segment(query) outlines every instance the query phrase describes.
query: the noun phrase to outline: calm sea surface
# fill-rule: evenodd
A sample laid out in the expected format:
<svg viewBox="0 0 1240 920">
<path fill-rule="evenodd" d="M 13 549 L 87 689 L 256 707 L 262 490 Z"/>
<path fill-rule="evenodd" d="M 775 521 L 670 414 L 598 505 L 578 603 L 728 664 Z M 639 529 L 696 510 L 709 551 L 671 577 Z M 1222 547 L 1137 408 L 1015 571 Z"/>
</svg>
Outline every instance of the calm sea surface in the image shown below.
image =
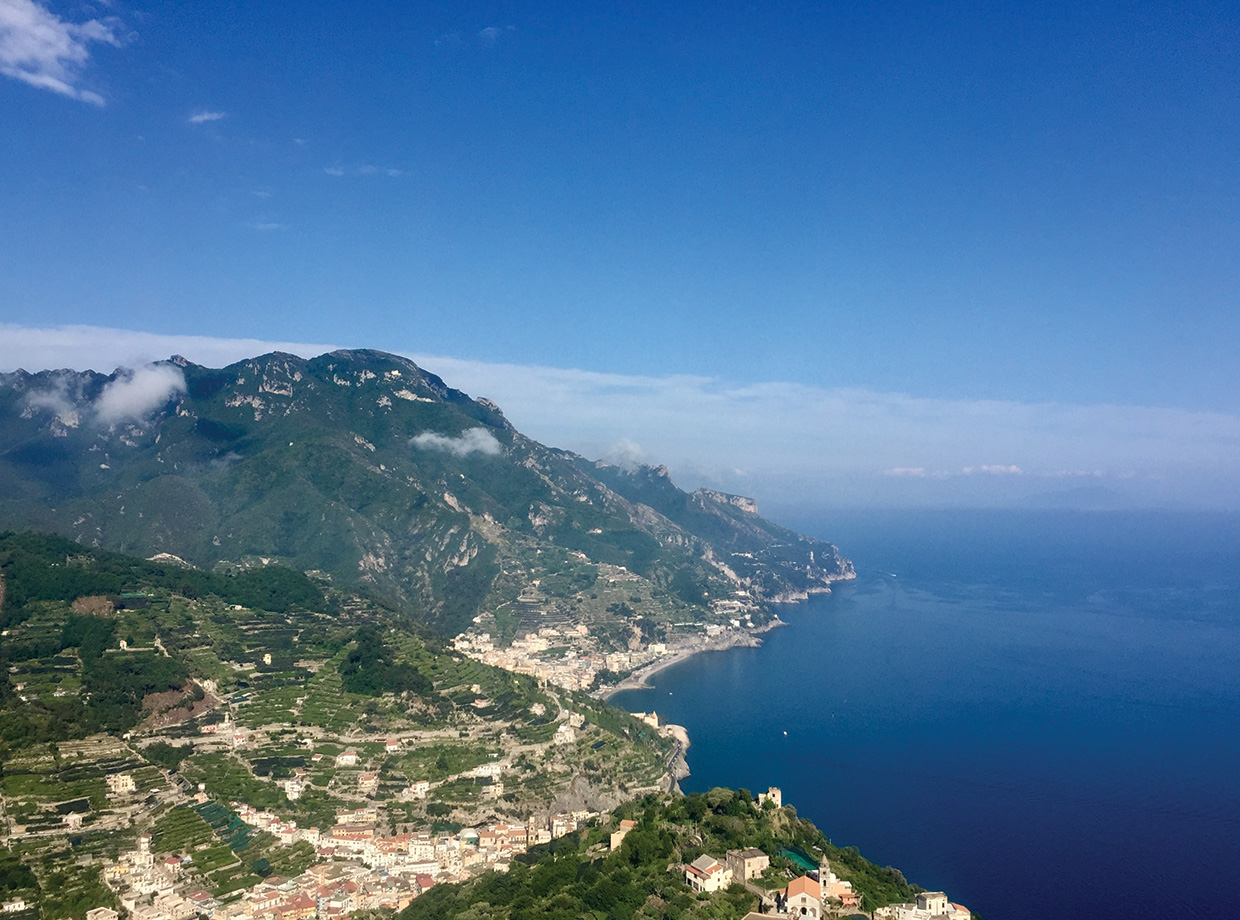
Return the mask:
<svg viewBox="0 0 1240 920">
<path fill-rule="evenodd" d="M 857 845 L 871 860 L 900 867 L 912 882 L 946 893 L 989 919 L 1064 917 L 1240 917 L 1240 516 L 1129 513 L 937 512 L 848 514 L 789 524 L 837 543 L 856 564 L 860 578 L 829 596 L 781 611 L 789 626 L 770 633 L 764 647 L 703 654 L 657 675 L 654 689 L 618 695 L 613 701 L 634 711 L 651 709 L 688 728 L 692 741 L 686 792 L 718 786 L 782 787 L 784 798 L 840 845 Z"/>
</svg>

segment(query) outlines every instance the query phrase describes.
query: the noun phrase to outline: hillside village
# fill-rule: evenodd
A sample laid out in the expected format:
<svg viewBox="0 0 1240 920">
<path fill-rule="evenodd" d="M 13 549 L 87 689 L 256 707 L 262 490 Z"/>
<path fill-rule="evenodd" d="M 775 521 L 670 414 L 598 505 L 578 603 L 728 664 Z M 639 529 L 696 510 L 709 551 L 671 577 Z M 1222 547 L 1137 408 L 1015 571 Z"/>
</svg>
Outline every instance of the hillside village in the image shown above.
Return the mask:
<svg viewBox="0 0 1240 920">
<path fill-rule="evenodd" d="M 295 821 L 241 802 L 218 803 L 201 788 L 193 796 L 193 803 L 176 806 L 181 819 L 208 825 L 214 835 L 226 837 L 234 849 L 253 832 L 271 833 L 283 847 L 304 847 L 305 867 L 295 875 L 271 874 L 247 887 L 219 894 L 202 887 L 199 862 L 211 848 L 208 841 L 169 849 L 169 844 L 198 839 L 169 836 L 166 830 L 139 834 L 134 847 L 105 862 L 101 877 L 113 896 L 112 904 L 89 908 L 83 920 L 187 920 L 335 920 L 357 912 L 400 912 L 436 886 L 466 882 L 488 872 L 504 872 L 531 850 L 580 832 L 597 843 L 589 850 L 597 856 L 623 851 L 626 838 L 638 829 L 639 821 L 586 811 L 550 815 L 546 821 L 525 825 L 491 821 L 445 834 L 426 829 L 396 834 L 382 834 L 383 818 L 379 808 L 367 807 L 339 812 L 331 828 L 299 828 Z M 756 899 L 758 909 L 745 916 L 816 920 L 850 916 L 863 907 L 852 881 L 838 877 L 824 854 L 811 869 L 804 850 L 780 849 L 777 858 L 782 867 L 772 872 L 772 853 L 750 845 L 713 856 L 706 852 L 685 863 L 668 862 L 667 869 L 680 875 L 689 891 L 702 900 L 738 887 Z M 912 902 L 881 907 L 873 916 L 889 920 L 971 920 L 970 911 L 938 892 L 917 892 Z M 783 808 L 781 791 L 773 787 L 751 804 L 759 812 Z M 1 907 L 8 914 L 25 914 L 25 905 L 11 900 Z"/>
</svg>

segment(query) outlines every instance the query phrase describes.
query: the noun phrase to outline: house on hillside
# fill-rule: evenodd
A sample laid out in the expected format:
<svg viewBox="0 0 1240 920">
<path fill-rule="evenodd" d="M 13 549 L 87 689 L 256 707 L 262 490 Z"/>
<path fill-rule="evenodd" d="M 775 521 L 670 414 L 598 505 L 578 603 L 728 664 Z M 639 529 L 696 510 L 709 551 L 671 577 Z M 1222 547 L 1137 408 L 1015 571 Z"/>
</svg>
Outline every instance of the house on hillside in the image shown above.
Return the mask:
<svg viewBox="0 0 1240 920">
<path fill-rule="evenodd" d="M 624 839 L 631 830 L 636 827 L 636 822 L 631 820 L 626 819 L 620 821 L 619 829 L 610 835 L 610 844 L 609 849 L 614 852 L 621 846 Z"/>
<path fill-rule="evenodd" d="M 777 908 L 790 918 L 808 918 L 808 920 L 819 920 L 822 915 L 822 897 L 819 882 L 807 876 L 802 876 L 791 881 L 788 886 L 777 894 Z"/>
<path fill-rule="evenodd" d="M 748 848 L 743 850 L 735 850 L 727 851 L 726 860 L 734 880 L 741 883 L 760 877 L 770 865 L 770 858 L 762 850 L 754 848 Z"/>
<path fill-rule="evenodd" d="M 881 920 L 970 920 L 972 914 L 966 907 L 949 901 L 944 892 L 923 892 L 916 895 L 914 903 L 897 904 L 879 908 L 873 915 Z"/>
<path fill-rule="evenodd" d="M 110 795 L 115 796 L 129 795 L 136 792 L 136 783 L 132 775 L 125 773 L 121 774 L 111 774 L 104 778 Z"/>
<path fill-rule="evenodd" d="M 685 880 L 696 893 L 708 893 L 717 891 L 727 887 L 732 881 L 732 871 L 708 854 L 704 854 L 685 867 Z"/>
</svg>

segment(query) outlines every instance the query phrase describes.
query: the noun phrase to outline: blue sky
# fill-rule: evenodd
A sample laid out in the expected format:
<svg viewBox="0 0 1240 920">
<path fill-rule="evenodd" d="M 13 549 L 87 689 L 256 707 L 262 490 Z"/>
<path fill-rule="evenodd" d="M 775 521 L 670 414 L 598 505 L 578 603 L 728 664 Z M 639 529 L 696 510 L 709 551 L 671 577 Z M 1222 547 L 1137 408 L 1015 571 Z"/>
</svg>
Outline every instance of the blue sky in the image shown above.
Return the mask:
<svg viewBox="0 0 1240 920">
<path fill-rule="evenodd" d="M 12 368 L 60 342 L 66 363 L 129 359 L 151 343 L 215 339 L 376 347 L 422 356 L 458 386 L 476 381 L 535 437 L 598 454 L 636 450 L 686 478 L 781 497 L 809 488 L 824 503 L 1013 503 L 1081 491 L 1088 501 L 1240 506 L 1240 376 L 1233 368 L 1240 349 L 1240 13 L 1233 4 L 1004 5 L 632 4 L 92 4 L 0 0 L 0 324 L 0 364 Z M 98 332 L 96 355 L 70 349 L 69 326 L 129 331 L 131 346 Z M 580 404 L 546 412 L 551 390 Z"/>
</svg>

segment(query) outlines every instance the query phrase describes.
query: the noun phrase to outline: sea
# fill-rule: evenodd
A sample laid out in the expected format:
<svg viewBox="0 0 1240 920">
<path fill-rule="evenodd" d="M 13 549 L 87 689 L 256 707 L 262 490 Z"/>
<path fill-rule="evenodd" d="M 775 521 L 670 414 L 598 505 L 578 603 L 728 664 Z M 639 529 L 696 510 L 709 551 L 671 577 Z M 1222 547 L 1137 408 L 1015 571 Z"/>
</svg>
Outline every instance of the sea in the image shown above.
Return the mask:
<svg viewBox="0 0 1240 920">
<path fill-rule="evenodd" d="M 652 688 L 619 694 L 612 702 L 687 727 L 691 740 L 686 793 L 723 785 L 764 792 L 770 785 L 839 846 L 856 846 L 870 860 L 899 868 L 911 882 L 940 891 L 989 920 L 1036 918 L 1240 917 L 1240 515 L 1166 512 L 845 511 L 784 524 L 835 543 L 856 564 L 857 580 L 778 612 L 788 625 L 768 633 L 761 647 L 702 653 L 655 675 Z"/>
</svg>

